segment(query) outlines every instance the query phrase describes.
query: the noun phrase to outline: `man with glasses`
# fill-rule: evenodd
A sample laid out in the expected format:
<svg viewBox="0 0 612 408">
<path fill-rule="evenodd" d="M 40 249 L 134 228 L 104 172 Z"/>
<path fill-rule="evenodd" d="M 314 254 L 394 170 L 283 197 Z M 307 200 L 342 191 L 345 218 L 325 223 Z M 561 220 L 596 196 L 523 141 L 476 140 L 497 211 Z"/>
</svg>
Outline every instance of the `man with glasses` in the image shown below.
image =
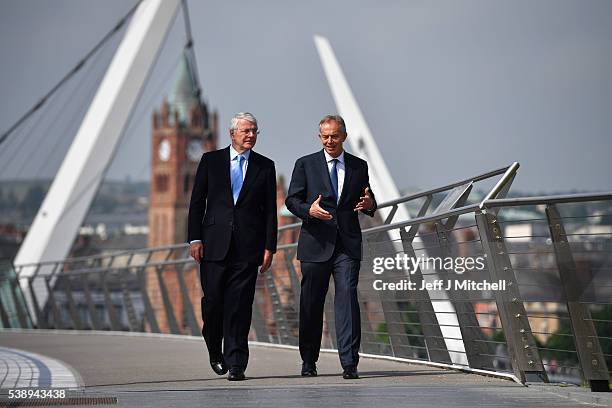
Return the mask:
<svg viewBox="0 0 612 408">
<path fill-rule="evenodd" d="M 204 153 L 198 166 L 190 203 L 188 221 L 188 239 L 190 243 L 190 254 L 200 265 L 200 277 L 204 296 L 201 302 L 203 323 L 202 334 L 206 342 L 212 368 L 219 376 L 229 372 L 228 381 L 244 380 L 249 355 L 248 340 L 258 265 L 262 274 L 270 267 L 277 243 L 276 175 L 274 162 L 252 150 L 259 134 L 256 117 L 249 113 L 238 113 L 232 118 L 229 132 L 232 143 L 225 149 Z"/>
<path fill-rule="evenodd" d="M 335 320 L 338 350 L 344 379 L 357 379 L 361 330 L 357 288 L 362 250 L 361 245 L 362 239 L 358 216 L 359 211 L 372 217 L 376 211 L 376 202 L 370 189 L 367 162 L 344 151 L 343 142 L 348 138 L 344 121 L 339 115 L 327 115 L 319 122 L 319 138 L 323 147 L 321 151 L 299 158 L 295 164 L 286 201 L 287 208 L 303 221 L 298 242 L 297 258 L 301 261 L 301 271 L 302 275 L 299 322 L 299 347 L 302 360 L 302 376 L 317 376 L 316 363 L 318 359 L 321 344 L 324 304 L 331 276 L 333 276 L 335 289 Z"/>
</svg>

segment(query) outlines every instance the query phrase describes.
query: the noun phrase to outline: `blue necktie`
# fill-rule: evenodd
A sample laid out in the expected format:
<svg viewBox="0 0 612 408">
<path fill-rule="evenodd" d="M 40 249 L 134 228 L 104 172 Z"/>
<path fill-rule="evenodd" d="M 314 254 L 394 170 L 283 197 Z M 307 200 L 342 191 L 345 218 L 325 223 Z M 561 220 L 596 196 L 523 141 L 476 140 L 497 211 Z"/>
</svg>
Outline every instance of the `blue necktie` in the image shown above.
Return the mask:
<svg viewBox="0 0 612 408">
<path fill-rule="evenodd" d="M 231 170 L 231 184 L 234 203 L 235 204 L 239 196 L 243 183 L 243 175 L 242 164 L 245 159 L 243 155 L 239 155 L 234 158 L 234 160 L 237 164 L 232 163 Z"/>
<path fill-rule="evenodd" d="M 337 164 L 339 160 L 337 159 L 333 159 L 332 162 L 332 166 L 330 172 L 330 176 L 332 187 L 333 192 L 335 196 L 336 202 L 338 203 L 339 196 L 338 185 L 338 181 Z"/>
</svg>

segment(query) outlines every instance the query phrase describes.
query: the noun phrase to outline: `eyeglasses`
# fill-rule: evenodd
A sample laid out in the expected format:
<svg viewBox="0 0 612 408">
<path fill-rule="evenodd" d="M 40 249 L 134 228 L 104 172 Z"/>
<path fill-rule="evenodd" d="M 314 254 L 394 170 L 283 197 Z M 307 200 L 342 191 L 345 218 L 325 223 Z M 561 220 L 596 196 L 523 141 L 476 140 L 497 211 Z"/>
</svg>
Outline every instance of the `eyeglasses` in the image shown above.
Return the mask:
<svg viewBox="0 0 612 408">
<path fill-rule="evenodd" d="M 251 134 L 257 135 L 261 132 L 256 128 L 251 128 L 247 129 L 238 129 L 239 132 L 246 135 Z"/>
</svg>

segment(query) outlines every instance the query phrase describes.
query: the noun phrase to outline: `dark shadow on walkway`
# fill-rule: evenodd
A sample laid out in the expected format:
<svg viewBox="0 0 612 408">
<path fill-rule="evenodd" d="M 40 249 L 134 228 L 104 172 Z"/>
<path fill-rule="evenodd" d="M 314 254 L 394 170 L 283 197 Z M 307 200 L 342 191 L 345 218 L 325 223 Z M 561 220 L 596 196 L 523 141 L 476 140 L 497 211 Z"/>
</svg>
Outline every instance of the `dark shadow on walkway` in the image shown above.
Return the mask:
<svg viewBox="0 0 612 408">
<path fill-rule="evenodd" d="M 459 372 L 447 371 L 443 372 L 431 370 L 433 371 L 420 371 L 416 372 L 410 371 L 382 371 L 376 372 L 374 371 L 360 372 L 360 379 L 353 381 L 366 380 L 369 378 L 397 377 L 426 376 L 435 375 L 462 374 Z M 89 384 L 84 388 L 121 386 L 136 385 L 167 384 L 197 382 L 205 382 L 222 380 L 226 378 L 225 375 L 211 378 L 194 378 L 148 381 L 123 382 L 119 383 Z M 282 380 L 297 379 L 306 379 L 299 374 L 294 375 L 248 376 L 244 384 L 250 380 L 271 380 L 278 379 Z M 327 377 L 334 378 L 341 377 L 341 372 L 334 374 L 319 374 L 316 378 L 323 378 Z"/>
</svg>

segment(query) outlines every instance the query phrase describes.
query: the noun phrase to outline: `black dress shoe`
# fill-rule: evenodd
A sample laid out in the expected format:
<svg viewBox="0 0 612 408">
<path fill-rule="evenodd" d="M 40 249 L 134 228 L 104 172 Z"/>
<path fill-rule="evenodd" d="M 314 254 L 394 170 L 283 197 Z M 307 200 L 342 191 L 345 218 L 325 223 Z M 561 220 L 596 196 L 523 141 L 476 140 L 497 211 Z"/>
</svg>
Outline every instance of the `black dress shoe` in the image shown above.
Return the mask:
<svg viewBox="0 0 612 408">
<path fill-rule="evenodd" d="M 244 369 L 243 369 L 239 367 L 233 367 L 229 369 L 228 380 L 231 381 L 241 381 L 246 379 L 244 372 Z"/>
<path fill-rule="evenodd" d="M 357 369 L 355 366 L 349 366 L 345 368 L 344 369 L 343 374 L 343 378 L 346 379 L 358 379 L 359 377 Z"/>
<path fill-rule="evenodd" d="M 227 373 L 228 369 L 223 359 L 219 359 L 211 359 L 210 362 L 211 367 L 216 374 L 219 375 L 223 375 Z"/>
<path fill-rule="evenodd" d="M 303 362 L 302 364 L 301 375 L 304 376 L 308 376 L 313 377 L 317 376 L 317 372 L 316 365 L 315 363 L 311 363 Z"/>
</svg>

